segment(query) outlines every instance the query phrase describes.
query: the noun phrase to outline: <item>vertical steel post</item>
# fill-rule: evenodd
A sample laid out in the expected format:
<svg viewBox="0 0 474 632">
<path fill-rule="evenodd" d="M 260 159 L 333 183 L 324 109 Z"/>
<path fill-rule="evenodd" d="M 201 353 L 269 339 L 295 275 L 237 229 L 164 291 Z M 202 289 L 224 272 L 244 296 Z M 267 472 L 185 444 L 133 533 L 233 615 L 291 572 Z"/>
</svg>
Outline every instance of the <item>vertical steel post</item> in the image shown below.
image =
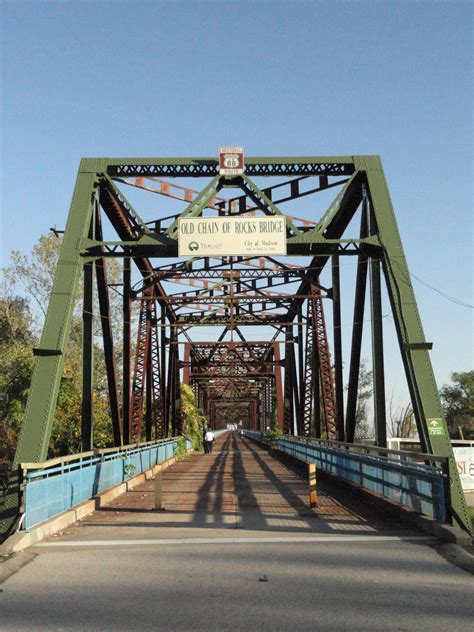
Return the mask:
<svg viewBox="0 0 474 632">
<path fill-rule="evenodd" d="M 123 302 L 122 306 L 123 314 L 123 364 L 122 387 L 123 441 L 125 445 L 129 444 L 131 439 L 130 433 L 131 405 L 130 374 L 131 375 L 131 258 L 124 258 L 123 275 Z"/>
<path fill-rule="evenodd" d="M 190 381 L 190 373 L 191 369 L 190 364 L 190 353 L 191 345 L 188 341 L 184 346 L 183 367 L 183 383 L 189 385 Z M 196 400 L 199 406 L 198 398 Z"/>
<path fill-rule="evenodd" d="M 321 364 L 319 350 L 319 346 L 317 343 L 317 324 L 314 315 L 315 310 L 312 307 L 311 311 L 313 315 L 311 320 L 313 347 L 313 409 L 312 413 L 313 417 L 312 422 L 312 429 L 311 433 L 317 438 L 321 438 L 322 425 L 321 404 Z"/>
<path fill-rule="evenodd" d="M 210 430 L 215 428 L 214 423 L 214 403 L 213 401 L 210 397 L 208 400 L 209 421 L 209 426 Z"/>
<path fill-rule="evenodd" d="M 106 263 L 104 257 L 96 260 L 95 264 L 97 284 L 98 296 L 103 338 L 104 354 L 104 358 L 106 369 L 110 409 L 111 413 L 114 442 L 115 447 L 123 444 L 123 431 L 119 400 L 113 337 L 112 320 L 108 289 L 108 283 Z M 97 207 L 95 215 L 95 223 L 96 239 L 100 241 L 103 239 L 100 211 Z"/>
<path fill-rule="evenodd" d="M 297 322 L 300 324 L 297 328 L 298 352 L 298 372 L 297 386 L 296 390 L 298 394 L 298 402 L 297 417 L 298 433 L 300 436 L 305 434 L 304 429 L 304 404 L 305 388 L 304 365 L 304 345 L 303 341 L 304 339 L 302 322 L 303 324 L 303 315 L 302 304 L 299 302 L 297 310 Z"/>
<path fill-rule="evenodd" d="M 309 494 L 309 507 L 314 509 L 317 505 L 317 482 L 316 465 L 313 463 L 308 463 L 308 472 Z"/>
<path fill-rule="evenodd" d="M 382 308 L 382 303 L 380 279 L 380 261 L 370 258 L 370 269 L 371 310 L 372 322 L 372 343 L 373 365 L 373 385 L 375 432 L 377 446 L 386 447 L 386 420 L 385 397 L 384 368 L 383 339 Z"/>
<path fill-rule="evenodd" d="M 152 318 L 153 314 L 152 307 L 152 301 L 147 301 L 146 317 L 147 319 L 147 328 L 149 332 L 147 339 L 146 370 L 145 374 L 146 380 L 146 393 L 145 425 L 146 441 L 152 441 L 153 413 L 153 368 L 152 329 Z"/>
<path fill-rule="evenodd" d="M 175 376 L 174 380 L 175 384 L 174 399 L 174 412 L 176 420 L 175 424 L 176 426 L 176 433 L 180 435 L 183 431 L 183 422 L 181 406 L 181 391 L 180 368 L 179 350 L 178 339 L 178 334 L 176 329 L 175 338 L 175 360 L 174 364 Z"/>
<path fill-rule="evenodd" d="M 291 434 L 298 434 L 299 405 L 300 407 L 299 398 L 297 376 L 296 362 L 294 344 L 293 327 L 291 327 L 293 344 L 291 344 L 289 349 L 290 357 L 291 392 L 291 396 L 290 398 L 292 411 L 295 411 L 292 416 L 293 424 L 291 430 Z"/>
<path fill-rule="evenodd" d="M 360 253 L 358 259 L 354 307 L 351 350 L 348 387 L 346 417 L 346 442 L 354 442 L 356 423 L 359 377 L 364 314 L 367 278 L 367 256 Z M 360 234 L 361 238 L 367 237 L 367 201 L 365 197 L 362 206 L 361 225 Z"/>
<path fill-rule="evenodd" d="M 166 332 L 166 310 L 165 305 L 162 301 L 161 306 L 161 331 L 160 335 L 161 357 L 161 394 L 162 414 L 164 434 L 164 437 L 170 436 L 168 400 L 168 385 L 166 367 L 167 369 L 167 350 L 166 343 L 167 345 Z"/>
<path fill-rule="evenodd" d="M 163 398 L 161 369 L 160 360 L 160 349 L 159 345 L 157 308 L 156 302 L 152 302 L 151 339 L 151 348 L 150 352 L 152 364 L 151 372 L 152 394 L 153 405 L 152 408 L 152 422 L 154 429 L 156 439 L 161 439 L 165 436 L 162 412 L 162 398 Z"/>
<path fill-rule="evenodd" d="M 380 271 L 380 259 L 372 257 L 369 260 L 370 282 L 370 295 L 372 330 L 372 349 L 373 385 L 374 419 L 376 444 L 381 447 L 386 447 L 386 420 L 384 366 L 383 339 L 382 303 Z M 369 201 L 367 204 L 367 213 L 368 229 L 369 235 L 377 235 L 377 226 Z M 363 185 L 363 195 L 365 199 L 366 195 L 365 185 Z"/>
<path fill-rule="evenodd" d="M 314 376 L 315 356 L 314 349 L 315 345 L 314 334 L 312 308 L 312 302 L 308 301 L 307 306 L 306 333 L 305 356 L 304 389 L 302 404 L 303 410 L 303 421 L 301 434 L 305 436 L 311 436 L 314 429 L 313 416 L 314 396 Z"/>
<path fill-rule="evenodd" d="M 284 425 L 284 398 L 282 380 L 282 371 L 280 355 L 280 347 L 279 343 L 275 343 L 274 348 L 274 362 L 275 382 L 276 396 L 277 418 L 277 425 L 280 430 L 283 431 Z"/>
<path fill-rule="evenodd" d="M 319 360 L 315 358 L 315 362 L 313 380 L 314 387 L 313 400 L 313 404 L 314 436 L 317 438 L 321 438 L 322 425 L 321 404 L 321 398 L 320 385 L 321 381 Z M 318 354 L 318 352 L 315 344 L 314 349 L 314 355 Z"/>
<path fill-rule="evenodd" d="M 333 327 L 334 349 L 334 365 L 335 387 L 336 413 L 336 436 L 338 441 L 344 441 L 345 437 L 344 428 L 344 400 L 342 346 L 341 311 L 340 288 L 340 280 L 339 255 L 332 255 L 332 288 L 333 310 Z"/>
<path fill-rule="evenodd" d="M 159 511 L 163 509 L 162 504 L 162 476 L 161 465 L 157 465 L 155 468 L 155 485 L 154 489 L 155 493 L 155 510 L 159 510 Z"/>
<path fill-rule="evenodd" d="M 82 320 L 83 318 L 83 333 L 82 380 L 82 403 L 81 426 L 81 449 L 83 452 L 92 450 L 93 444 L 93 418 L 94 412 L 93 407 L 94 354 L 93 327 L 93 294 L 94 262 L 84 264 L 84 280 L 83 303 Z M 89 238 L 93 239 L 95 231 L 94 220 L 92 217 L 89 233 Z"/>
<path fill-rule="evenodd" d="M 286 326 L 285 331 L 285 353 L 284 376 L 284 423 L 283 430 L 284 434 L 293 434 L 293 393 L 292 382 L 291 359 L 291 351 L 293 338 L 291 326 Z"/>
<path fill-rule="evenodd" d="M 175 428 L 174 405 L 174 382 L 175 376 L 174 361 L 175 357 L 173 351 L 173 341 L 174 337 L 173 328 L 171 327 L 168 352 L 168 374 L 166 396 L 166 407 L 172 436 L 175 436 Z"/>
</svg>

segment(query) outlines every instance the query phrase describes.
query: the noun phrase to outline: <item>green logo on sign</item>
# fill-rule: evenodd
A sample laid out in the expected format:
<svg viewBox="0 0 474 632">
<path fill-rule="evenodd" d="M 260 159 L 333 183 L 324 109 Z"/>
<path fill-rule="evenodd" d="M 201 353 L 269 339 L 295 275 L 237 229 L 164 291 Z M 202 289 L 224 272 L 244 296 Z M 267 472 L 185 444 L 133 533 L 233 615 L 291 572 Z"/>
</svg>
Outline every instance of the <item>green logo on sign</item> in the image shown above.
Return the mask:
<svg viewBox="0 0 474 632">
<path fill-rule="evenodd" d="M 199 244 L 195 241 L 193 241 L 189 243 L 188 247 L 190 251 L 197 251 L 199 248 Z"/>
</svg>

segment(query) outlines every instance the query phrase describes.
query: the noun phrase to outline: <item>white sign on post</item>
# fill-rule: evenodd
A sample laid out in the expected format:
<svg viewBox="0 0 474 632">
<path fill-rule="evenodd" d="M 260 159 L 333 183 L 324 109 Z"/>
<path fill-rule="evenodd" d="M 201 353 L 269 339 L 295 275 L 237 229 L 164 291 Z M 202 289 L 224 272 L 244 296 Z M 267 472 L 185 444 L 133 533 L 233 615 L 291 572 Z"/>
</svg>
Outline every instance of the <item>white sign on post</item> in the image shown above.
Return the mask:
<svg viewBox="0 0 474 632">
<path fill-rule="evenodd" d="M 456 462 L 458 473 L 460 477 L 463 490 L 468 491 L 474 491 L 474 446 L 468 446 L 466 447 L 453 447 L 453 450 Z"/>
<path fill-rule="evenodd" d="M 228 216 L 224 217 L 202 218 L 184 218 L 178 220 L 178 256 L 182 257 L 197 256 L 249 256 L 286 255 L 286 218 L 282 216 L 256 217 Z"/>
</svg>

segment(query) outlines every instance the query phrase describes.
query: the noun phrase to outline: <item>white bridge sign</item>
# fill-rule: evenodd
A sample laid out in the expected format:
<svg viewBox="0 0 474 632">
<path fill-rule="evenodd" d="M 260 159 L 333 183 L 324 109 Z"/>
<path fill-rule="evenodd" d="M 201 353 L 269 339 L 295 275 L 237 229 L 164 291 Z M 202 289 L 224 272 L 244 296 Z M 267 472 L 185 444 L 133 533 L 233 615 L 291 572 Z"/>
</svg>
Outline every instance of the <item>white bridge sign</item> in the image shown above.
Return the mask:
<svg viewBox="0 0 474 632">
<path fill-rule="evenodd" d="M 178 257 L 203 256 L 249 256 L 286 255 L 286 220 L 285 216 L 253 217 L 228 217 L 200 218 L 184 218 L 178 220 Z"/>
</svg>

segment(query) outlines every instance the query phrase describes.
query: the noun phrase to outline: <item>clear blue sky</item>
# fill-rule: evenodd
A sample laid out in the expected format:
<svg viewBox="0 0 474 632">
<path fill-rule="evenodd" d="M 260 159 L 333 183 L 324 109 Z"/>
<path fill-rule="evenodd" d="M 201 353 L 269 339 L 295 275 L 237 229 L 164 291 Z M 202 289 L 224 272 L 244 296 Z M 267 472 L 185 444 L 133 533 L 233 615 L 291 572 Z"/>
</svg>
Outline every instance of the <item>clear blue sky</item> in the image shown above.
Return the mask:
<svg viewBox="0 0 474 632">
<path fill-rule="evenodd" d="M 411 272 L 445 293 L 473 305 L 472 159 L 473 3 L 456 1 L 351 1 L 340 2 L 214 1 L 135 2 L 109 1 L 1 1 L 2 43 L 2 196 L 2 266 L 7 263 L 11 248 L 28 252 L 41 233 L 51 226 L 64 227 L 79 160 L 83 156 L 170 156 L 215 155 L 222 144 L 244 145 L 247 155 L 308 155 L 381 154 Z M 414 279 L 414 283 L 427 338 L 434 341 L 432 357 L 439 384 L 448 381 L 450 371 L 473 369 L 473 310 L 454 304 Z"/>
</svg>

